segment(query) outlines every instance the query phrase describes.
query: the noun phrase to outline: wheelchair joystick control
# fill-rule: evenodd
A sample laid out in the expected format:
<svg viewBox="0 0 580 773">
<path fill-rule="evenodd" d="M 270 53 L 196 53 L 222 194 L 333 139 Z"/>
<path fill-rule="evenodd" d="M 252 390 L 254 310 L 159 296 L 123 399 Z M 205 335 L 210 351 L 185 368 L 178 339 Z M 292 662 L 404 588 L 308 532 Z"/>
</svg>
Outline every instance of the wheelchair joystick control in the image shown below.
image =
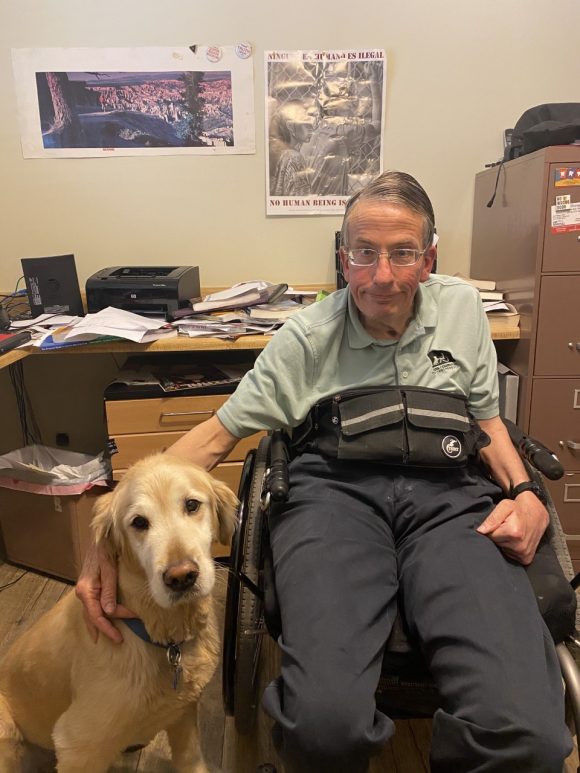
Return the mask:
<svg viewBox="0 0 580 773">
<path fill-rule="evenodd" d="M 508 419 L 503 418 L 503 421 L 507 428 L 512 441 L 519 449 L 523 457 L 548 478 L 551 480 L 558 480 L 564 475 L 564 468 L 555 454 L 536 440 L 529 437 L 516 425 Z"/>
</svg>

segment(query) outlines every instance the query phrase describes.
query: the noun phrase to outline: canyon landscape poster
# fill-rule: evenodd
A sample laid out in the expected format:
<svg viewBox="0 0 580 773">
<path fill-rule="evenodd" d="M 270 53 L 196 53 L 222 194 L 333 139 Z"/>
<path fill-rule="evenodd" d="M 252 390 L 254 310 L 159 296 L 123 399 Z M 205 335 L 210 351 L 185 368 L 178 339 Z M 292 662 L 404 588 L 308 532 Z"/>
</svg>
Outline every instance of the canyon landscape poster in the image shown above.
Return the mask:
<svg viewBox="0 0 580 773">
<path fill-rule="evenodd" d="M 22 49 L 13 51 L 24 157 L 48 157 L 198 153 L 254 153 L 252 60 L 243 48 L 241 57 L 237 48 L 213 46 L 179 50 L 155 49 Z M 43 63 L 60 64 L 67 60 L 71 67 L 39 66 Z M 124 60 L 125 67 L 111 67 Z M 137 69 L 137 60 L 143 62 L 143 69 Z M 74 67 L 81 62 L 92 67 Z"/>
</svg>

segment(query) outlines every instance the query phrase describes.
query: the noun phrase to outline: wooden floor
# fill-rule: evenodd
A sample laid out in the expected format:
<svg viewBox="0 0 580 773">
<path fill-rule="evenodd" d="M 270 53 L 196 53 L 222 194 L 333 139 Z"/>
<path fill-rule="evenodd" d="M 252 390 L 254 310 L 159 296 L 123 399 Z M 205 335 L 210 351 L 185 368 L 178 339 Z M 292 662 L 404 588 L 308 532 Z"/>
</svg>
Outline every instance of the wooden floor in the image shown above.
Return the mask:
<svg viewBox="0 0 580 773">
<path fill-rule="evenodd" d="M 221 672 L 218 671 L 204 693 L 200 715 L 200 732 L 206 761 L 212 773 L 255 773 L 257 765 L 267 763 L 275 765 L 279 773 L 284 773 L 270 742 L 270 723 L 261 711 L 255 736 L 251 741 L 236 734 L 231 719 L 224 716 L 221 698 Z M 71 592 L 72 587 L 65 583 L 0 561 L 0 656 L 15 639 L 42 614 L 50 608 L 65 594 Z M 431 723 L 427 720 L 397 722 L 397 729 L 394 737 L 379 756 L 373 759 L 369 773 L 428 773 Z M 173 769 L 169 760 L 166 738 L 162 732 L 145 750 L 123 755 L 111 769 L 111 773 L 172 773 Z M 276 646 L 269 640 L 264 641 L 265 681 L 271 677 L 267 672 L 275 670 L 277 659 Z M 222 616 L 225 585 L 225 573 L 219 569 L 216 596 Z M 564 773 L 576 773 L 579 758 L 576 751 L 567 761 Z M 49 761 L 40 773 L 55 769 Z"/>
</svg>

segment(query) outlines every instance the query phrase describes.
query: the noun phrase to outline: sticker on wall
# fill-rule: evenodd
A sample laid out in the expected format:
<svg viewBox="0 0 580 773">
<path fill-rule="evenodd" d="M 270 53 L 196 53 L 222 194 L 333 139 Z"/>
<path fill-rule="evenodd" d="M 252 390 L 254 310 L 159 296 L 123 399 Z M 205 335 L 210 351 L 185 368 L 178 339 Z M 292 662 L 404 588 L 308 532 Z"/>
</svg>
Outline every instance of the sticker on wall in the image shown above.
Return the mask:
<svg viewBox="0 0 580 773">
<path fill-rule="evenodd" d="M 560 167 L 556 168 L 554 173 L 555 187 L 567 187 L 580 185 L 580 167 Z"/>
<path fill-rule="evenodd" d="M 551 207 L 551 230 L 552 234 L 567 233 L 567 232 L 580 231 L 580 202 L 575 202 L 570 204 L 569 208 L 558 212 L 556 204 Z"/>
<path fill-rule="evenodd" d="M 207 48 L 206 54 L 207 60 L 213 63 L 216 63 L 220 61 L 222 57 L 222 49 L 216 45 L 212 45 Z"/>
<path fill-rule="evenodd" d="M 251 43 L 243 42 L 236 45 L 235 50 L 236 55 L 241 59 L 245 59 L 249 58 L 252 54 L 252 48 Z"/>
</svg>

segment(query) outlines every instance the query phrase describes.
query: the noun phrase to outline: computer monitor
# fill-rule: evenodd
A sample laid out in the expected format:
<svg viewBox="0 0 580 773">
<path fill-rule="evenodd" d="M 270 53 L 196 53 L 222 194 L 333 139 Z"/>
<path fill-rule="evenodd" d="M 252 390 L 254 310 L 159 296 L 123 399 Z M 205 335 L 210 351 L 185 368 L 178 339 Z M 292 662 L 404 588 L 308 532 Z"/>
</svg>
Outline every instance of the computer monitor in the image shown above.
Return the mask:
<svg viewBox="0 0 580 773">
<path fill-rule="evenodd" d="M 51 314 L 62 314 L 82 316 L 84 312 L 74 257 L 71 253 L 66 255 L 31 258 L 22 258 L 21 263 L 26 285 L 32 318 L 44 313 Z"/>
</svg>

